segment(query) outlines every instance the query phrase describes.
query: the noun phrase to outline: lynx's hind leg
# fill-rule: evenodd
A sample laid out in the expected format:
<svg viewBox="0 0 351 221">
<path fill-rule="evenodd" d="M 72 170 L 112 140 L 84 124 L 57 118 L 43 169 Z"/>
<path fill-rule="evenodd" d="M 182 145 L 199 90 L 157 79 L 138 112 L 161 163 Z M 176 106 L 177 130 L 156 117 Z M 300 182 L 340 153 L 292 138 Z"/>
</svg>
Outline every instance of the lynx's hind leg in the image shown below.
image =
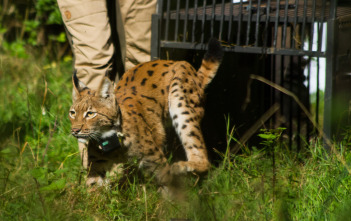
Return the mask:
<svg viewBox="0 0 351 221">
<path fill-rule="evenodd" d="M 204 111 L 201 105 L 202 96 L 204 92 L 202 88 L 198 87 L 196 83 L 195 71 L 187 62 L 179 62 L 174 67 L 174 73 L 175 73 L 170 85 L 169 100 L 169 106 L 170 116 L 174 127 L 186 152 L 187 161 L 181 161 L 173 164 L 171 172 L 174 174 L 178 174 L 195 171 L 200 173 L 205 172 L 209 169 L 210 165 L 208 159 L 207 152 L 201 131 L 200 124 Z"/>
<path fill-rule="evenodd" d="M 210 39 L 208 46 L 208 50 L 203 59 L 201 66 L 197 72 L 195 70 L 188 62 L 179 62 L 174 65 L 172 71 L 174 74 L 170 84 L 169 97 L 169 110 L 173 125 L 182 143 L 186 153 L 187 161 L 178 162 L 172 165 L 172 173 L 176 174 L 194 171 L 197 172 L 206 172 L 210 166 L 204 141 L 201 130 L 200 125 L 204 112 L 203 103 L 204 97 L 204 90 L 215 76 L 223 56 L 223 51 L 220 42 L 215 39 Z"/>
</svg>

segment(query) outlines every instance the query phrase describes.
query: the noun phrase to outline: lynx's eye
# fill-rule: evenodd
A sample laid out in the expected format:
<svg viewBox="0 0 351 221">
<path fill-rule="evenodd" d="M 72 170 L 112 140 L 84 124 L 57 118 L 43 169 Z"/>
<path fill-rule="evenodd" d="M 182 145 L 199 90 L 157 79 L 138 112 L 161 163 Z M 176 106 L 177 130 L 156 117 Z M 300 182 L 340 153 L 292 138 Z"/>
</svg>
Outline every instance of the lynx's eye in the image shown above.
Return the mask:
<svg viewBox="0 0 351 221">
<path fill-rule="evenodd" d="M 88 111 L 87 113 L 86 111 L 85 117 L 88 118 L 92 118 L 96 116 L 96 112 Z"/>
<path fill-rule="evenodd" d="M 70 112 L 69 110 L 69 115 L 71 118 L 75 118 L 76 114 L 76 112 L 72 110 Z"/>
</svg>

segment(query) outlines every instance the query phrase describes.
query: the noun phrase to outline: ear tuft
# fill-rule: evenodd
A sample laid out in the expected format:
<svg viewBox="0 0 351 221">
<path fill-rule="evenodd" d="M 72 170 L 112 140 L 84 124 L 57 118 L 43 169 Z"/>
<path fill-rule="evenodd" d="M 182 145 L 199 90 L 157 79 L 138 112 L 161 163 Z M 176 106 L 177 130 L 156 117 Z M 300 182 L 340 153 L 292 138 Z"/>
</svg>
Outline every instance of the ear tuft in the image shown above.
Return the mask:
<svg viewBox="0 0 351 221">
<path fill-rule="evenodd" d="M 72 78 L 73 88 L 73 101 L 74 101 L 80 96 L 80 92 L 85 88 L 86 88 L 86 86 L 83 82 L 79 81 L 79 80 L 76 74 L 77 71 L 76 70 L 73 74 Z"/>
<path fill-rule="evenodd" d="M 114 86 L 112 81 L 107 77 L 104 77 L 104 78 L 101 84 L 99 91 L 100 96 L 104 98 L 106 98 L 110 97 L 113 93 Z"/>
</svg>

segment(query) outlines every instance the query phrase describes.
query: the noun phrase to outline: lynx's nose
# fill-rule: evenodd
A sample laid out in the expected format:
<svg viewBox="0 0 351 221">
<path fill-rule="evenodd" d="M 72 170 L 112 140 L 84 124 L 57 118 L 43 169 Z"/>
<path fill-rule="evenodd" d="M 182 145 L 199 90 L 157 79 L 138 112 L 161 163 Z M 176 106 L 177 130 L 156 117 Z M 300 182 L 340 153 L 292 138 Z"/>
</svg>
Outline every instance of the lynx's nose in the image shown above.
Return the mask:
<svg viewBox="0 0 351 221">
<path fill-rule="evenodd" d="M 71 131 L 73 135 L 77 135 L 81 130 L 81 128 L 72 128 Z"/>
</svg>

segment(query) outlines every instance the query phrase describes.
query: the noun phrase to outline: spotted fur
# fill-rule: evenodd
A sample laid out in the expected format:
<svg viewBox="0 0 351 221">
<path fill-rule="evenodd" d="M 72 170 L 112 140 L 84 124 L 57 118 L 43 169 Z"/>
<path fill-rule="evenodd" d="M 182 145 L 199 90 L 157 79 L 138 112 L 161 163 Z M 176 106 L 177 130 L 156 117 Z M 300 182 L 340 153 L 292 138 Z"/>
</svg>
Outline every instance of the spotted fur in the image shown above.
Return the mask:
<svg viewBox="0 0 351 221">
<path fill-rule="evenodd" d="M 204 100 L 204 90 L 215 76 L 223 54 L 220 44 L 216 39 L 209 42 L 209 48 L 203 59 L 201 66 L 197 72 L 188 62 L 178 61 L 158 60 L 140 64 L 126 72 L 116 86 L 106 78 L 99 90 L 93 91 L 83 85 L 74 77 L 74 81 L 76 97 L 71 108 L 72 133 L 83 142 L 93 143 L 112 130 L 123 134 L 123 147 L 115 151 L 127 156 L 126 158 L 138 159 L 140 167 L 155 174 L 160 185 L 168 185 L 172 180 L 173 175 L 177 175 L 192 172 L 202 173 L 208 171 L 210 164 L 208 160 L 206 148 L 202 134 L 200 124 L 204 114 L 203 104 Z M 163 151 L 166 136 L 165 127 L 167 121 L 171 121 L 185 150 L 187 160 L 174 163 L 169 165 Z M 100 170 L 97 174 L 102 174 L 107 171 Z M 100 150 L 100 156 L 105 155 Z M 90 166 L 94 168 L 94 163 Z"/>
</svg>

